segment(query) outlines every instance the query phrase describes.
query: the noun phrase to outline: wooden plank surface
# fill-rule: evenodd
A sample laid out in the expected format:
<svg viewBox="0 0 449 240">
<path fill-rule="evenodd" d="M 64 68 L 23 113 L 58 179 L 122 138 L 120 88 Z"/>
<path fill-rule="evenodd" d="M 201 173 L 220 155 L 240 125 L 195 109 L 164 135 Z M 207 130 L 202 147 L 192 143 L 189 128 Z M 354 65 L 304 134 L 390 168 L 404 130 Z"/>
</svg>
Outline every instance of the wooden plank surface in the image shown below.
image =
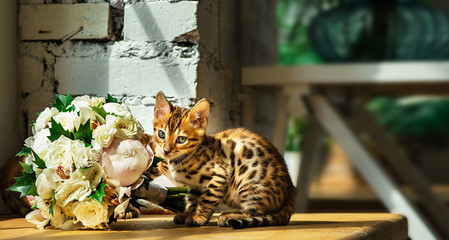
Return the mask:
<svg viewBox="0 0 449 240">
<path fill-rule="evenodd" d="M 0 239 L 87 239 L 91 240 L 96 239 L 193 239 L 197 240 L 204 239 L 256 239 L 285 240 L 289 239 L 316 240 L 350 239 L 383 240 L 387 239 L 398 240 L 407 239 L 407 221 L 402 215 L 383 213 L 376 213 L 372 214 L 294 214 L 288 226 L 265 227 L 236 230 L 217 226 L 217 215 L 214 216 L 208 226 L 198 227 L 186 227 L 182 225 L 175 225 L 172 220 L 173 216 L 167 215 L 145 215 L 135 219 L 121 220 L 111 225 L 111 230 L 107 231 L 101 230 L 90 230 L 68 231 L 49 229 L 41 230 L 37 229 L 23 218 L 13 218 L 5 216 L 0 216 Z"/>
<path fill-rule="evenodd" d="M 433 62 L 391 62 L 369 63 L 335 64 L 316 65 L 294 66 L 274 66 L 252 67 L 246 67 L 242 69 L 242 86 L 280 86 L 308 84 L 379 84 L 418 83 L 422 84 L 435 83 L 449 83 L 449 61 L 435 61 Z"/>
<path fill-rule="evenodd" d="M 86 4 L 38 4 L 20 5 L 19 14 L 19 24 L 20 38 L 23 40 L 62 40 L 66 38 L 77 39 L 104 39 L 110 37 L 110 12 L 108 3 L 90 3 Z"/>
</svg>

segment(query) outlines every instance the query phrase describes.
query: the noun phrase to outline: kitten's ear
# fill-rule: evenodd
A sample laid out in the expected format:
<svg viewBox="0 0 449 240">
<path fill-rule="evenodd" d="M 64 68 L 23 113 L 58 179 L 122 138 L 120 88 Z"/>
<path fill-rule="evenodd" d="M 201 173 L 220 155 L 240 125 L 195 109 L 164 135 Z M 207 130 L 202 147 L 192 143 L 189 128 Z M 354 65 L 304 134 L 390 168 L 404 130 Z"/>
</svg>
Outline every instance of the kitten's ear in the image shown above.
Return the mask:
<svg viewBox="0 0 449 240">
<path fill-rule="evenodd" d="M 200 127 L 206 127 L 209 114 L 210 106 L 209 102 L 205 99 L 201 99 L 190 111 L 188 118 L 193 125 Z"/>
<path fill-rule="evenodd" d="M 160 118 L 165 116 L 170 112 L 172 108 L 172 104 L 167 100 L 163 92 L 161 91 L 159 91 L 156 96 L 156 102 L 154 110 L 154 117 L 156 118 Z"/>
</svg>

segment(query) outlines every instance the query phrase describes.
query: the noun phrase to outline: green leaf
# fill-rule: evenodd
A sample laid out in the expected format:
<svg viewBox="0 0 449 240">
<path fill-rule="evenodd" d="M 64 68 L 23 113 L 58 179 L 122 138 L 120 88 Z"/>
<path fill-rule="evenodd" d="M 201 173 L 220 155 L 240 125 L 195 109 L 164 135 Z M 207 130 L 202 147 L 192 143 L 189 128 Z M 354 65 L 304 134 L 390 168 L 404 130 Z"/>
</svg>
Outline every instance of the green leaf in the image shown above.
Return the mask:
<svg viewBox="0 0 449 240">
<path fill-rule="evenodd" d="M 32 152 L 32 153 L 34 157 L 34 159 L 33 163 L 34 163 L 39 167 L 37 168 L 44 169 L 46 168 L 46 164 L 45 163 L 34 151 L 33 149 Z"/>
<path fill-rule="evenodd" d="M 39 209 L 37 205 L 37 201 L 31 208 L 37 210 L 35 209 Z"/>
<path fill-rule="evenodd" d="M 56 140 L 62 135 L 63 135 L 71 139 L 73 139 L 73 138 L 70 132 L 64 129 L 61 124 L 56 122 L 52 117 L 51 120 L 51 128 L 49 129 L 50 131 L 50 136 L 48 136 L 48 139 L 52 142 Z"/>
<path fill-rule="evenodd" d="M 150 167 L 157 167 L 157 164 L 165 159 L 154 156 L 152 164 Z"/>
<path fill-rule="evenodd" d="M 61 112 L 65 112 L 74 111 L 75 109 L 75 107 L 74 106 L 70 106 L 72 102 L 74 99 L 70 94 L 70 92 L 68 92 L 67 96 L 56 94 L 55 98 L 55 102 L 52 106 L 56 108 Z"/>
<path fill-rule="evenodd" d="M 31 173 L 29 173 L 25 171 L 23 171 L 23 176 L 21 177 L 17 177 L 15 178 L 16 182 L 14 185 L 7 189 L 7 190 L 11 191 L 15 191 L 20 193 L 20 197 L 26 196 L 27 195 L 31 195 L 36 196 L 37 194 L 35 183 L 36 179 L 36 175 L 34 171 Z"/>
<path fill-rule="evenodd" d="M 90 198 L 97 200 L 101 205 L 102 203 L 102 197 L 106 196 L 104 192 L 104 187 L 107 185 L 103 182 L 100 183 L 102 184 L 99 184 L 93 194 L 90 195 Z"/>
<path fill-rule="evenodd" d="M 90 127 L 90 119 L 88 119 L 85 124 L 81 124 L 78 130 L 73 133 L 74 139 L 74 140 L 79 139 L 83 140 L 86 143 L 90 145 L 92 141 L 92 135 L 93 131 Z"/>
<path fill-rule="evenodd" d="M 22 147 L 22 150 L 18 153 L 15 155 L 19 157 L 22 156 L 27 156 L 32 153 L 30 152 L 32 151 L 31 148 L 27 147 Z"/>
<path fill-rule="evenodd" d="M 25 172 L 30 173 L 34 172 L 32 165 L 28 165 L 28 164 L 21 162 L 19 162 L 19 163 L 25 171 Z"/>
<path fill-rule="evenodd" d="M 56 201 L 54 196 L 53 196 L 51 205 L 50 205 L 49 209 L 49 213 L 53 216 L 54 216 L 54 208 Z"/>
<path fill-rule="evenodd" d="M 121 104 L 121 102 L 119 102 L 116 98 L 112 97 L 108 92 L 106 99 L 106 103 L 117 103 Z"/>
<path fill-rule="evenodd" d="M 97 112 L 99 115 L 105 119 L 107 114 L 108 114 L 103 107 L 98 106 L 96 107 L 91 107 L 93 111 Z"/>
</svg>

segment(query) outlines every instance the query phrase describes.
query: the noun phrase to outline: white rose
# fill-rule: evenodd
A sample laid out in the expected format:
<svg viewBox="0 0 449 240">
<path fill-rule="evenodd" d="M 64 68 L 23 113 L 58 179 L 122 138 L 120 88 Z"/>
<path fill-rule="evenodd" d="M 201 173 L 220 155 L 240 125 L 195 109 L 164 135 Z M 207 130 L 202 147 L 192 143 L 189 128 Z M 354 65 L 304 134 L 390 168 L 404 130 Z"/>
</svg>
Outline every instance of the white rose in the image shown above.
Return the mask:
<svg viewBox="0 0 449 240">
<path fill-rule="evenodd" d="M 70 132 L 72 132 L 79 128 L 81 122 L 80 118 L 77 113 L 73 111 L 74 112 L 62 112 L 54 116 L 53 118 L 56 122 L 61 124 L 64 129 Z"/>
<path fill-rule="evenodd" d="M 92 166 L 95 162 L 98 162 L 99 158 L 98 154 L 97 153 L 92 151 L 91 147 L 86 147 L 83 141 L 79 140 L 75 140 L 73 141 L 72 142 L 72 150 L 73 162 L 76 168 L 84 168 Z"/>
<path fill-rule="evenodd" d="M 101 124 L 103 124 L 105 123 L 105 119 L 100 115 L 89 107 L 83 107 L 79 109 L 80 116 L 80 120 L 81 124 L 85 124 L 89 119 L 92 122 L 96 120 L 97 121 Z"/>
<path fill-rule="evenodd" d="M 57 187 L 57 183 L 53 181 L 53 177 L 54 171 L 47 168 L 43 170 L 43 171 L 37 178 L 35 184 L 36 184 L 37 192 L 42 199 L 50 199 L 54 196 L 54 192 Z"/>
<path fill-rule="evenodd" d="M 106 175 L 108 178 L 109 183 L 115 187 L 124 186 L 129 186 L 136 182 L 141 177 L 143 172 L 151 165 L 154 155 L 150 148 L 147 146 L 145 147 L 140 141 L 132 139 L 122 139 L 116 138 L 108 149 L 104 149 L 101 162 Z"/>
<path fill-rule="evenodd" d="M 25 218 L 29 222 L 36 225 L 38 229 L 44 229 L 44 228 L 48 223 L 50 220 L 50 219 L 45 217 L 42 215 L 40 210 L 35 210 L 33 211 L 28 213 Z"/>
<path fill-rule="evenodd" d="M 105 148 L 109 147 L 112 142 L 114 138 L 115 132 L 116 134 L 116 129 L 111 125 L 102 125 L 98 127 L 97 127 L 93 133 L 93 137 L 94 141 L 98 143 L 101 146 Z"/>
<path fill-rule="evenodd" d="M 31 147 L 41 158 L 45 157 L 48 151 L 50 143 L 52 142 L 48 139 L 48 136 L 50 136 L 50 132 L 48 128 L 46 128 L 40 131 L 35 134 L 34 139 L 31 143 Z"/>
<path fill-rule="evenodd" d="M 86 180 L 90 182 L 91 189 L 94 191 L 95 190 L 97 186 L 101 181 L 104 176 L 104 172 L 103 169 L 99 163 L 95 163 L 91 168 L 85 169 L 80 168 L 75 171 L 72 175 L 72 179 L 77 179 Z"/>
<path fill-rule="evenodd" d="M 107 103 L 103 105 L 104 110 L 108 113 L 113 113 L 120 116 L 127 117 L 132 117 L 130 109 L 125 105 L 123 105 L 116 103 Z"/>
<path fill-rule="evenodd" d="M 106 102 L 106 101 L 104 97 L 93 97 L 91 98 L 91 102 L 90 106 L 93 107 L 97 107 L 101 104 L 107 103 Z"/>
<path fill-rule="evenodd" d="M 48 107 L 42 112 L 41 112 L 35 122 L 34 127 L 34 132 L 38 132 L 48 126 L 48 124 L 53 116 L 57 115 L 60 112 L 55 108 L 48 108 Z"/>
<path fill-rule="evenodd" d="M 75 200 L 82 201 L 91 194 L 91 190 L 90 183 L 88 180 L 83 180 L 75 178 L 75 179 L 71 178 L 70 179 L 62 183 L 56 190 L 55 199 L 56 197 L 56 202 L 59 206 L 64 207 L 69 203 Z"/>
<path fill-rule="evenodd" d="M 24 142 L 25 142 L 25 146 L 28 147 L 32 147 L 32 145 L 34 141 L 34 136 L 29 136 L 31 137 L 26 138 Z"/>
<path fill-rule="evenodd" d="M 91 199 L 86 201 L 78 203 L 74 208 L 73 212 L 77 220 L 74 222 L 80 221 L 86 228 L 99 229 L 97 228 L 103 229 L 105 225 L 108 221 L 108 206 L 104 203 L 100 204 L 98 201 Z"/>
<path fill-rule="evenodd" d="M 52 142 L 49 148 L 48 154 L 46 155 L 44 159 L 46 163 L 47 168 L 55 169 L 59 166 L 72 173 L 73 162 L 72 140 L 64 136 L 60 136 L 56 141 Z"/>
<path fill-rule="evenodd" d="M 88 108 L 91 104 L 91 100 L 89 96 L 87 95 L 83 95 L 85 96 L 79 96 L 72 100 L 71 105 L 75 106 L 76 111 L 79 111 L 80 108 Z"/>
<path fill-rule="evenodd" d="M 141 125 L 137 120 L 133 118 L 117 117 L 111 115 L 107 115 L 106 120 L 106 125 L 113 126 L 116 130 L 115 137 L 126 139 L 124 138 L 132 138 L 139 135 L 143 134 L 144 131 L 142 126 Z"/>
</svg>

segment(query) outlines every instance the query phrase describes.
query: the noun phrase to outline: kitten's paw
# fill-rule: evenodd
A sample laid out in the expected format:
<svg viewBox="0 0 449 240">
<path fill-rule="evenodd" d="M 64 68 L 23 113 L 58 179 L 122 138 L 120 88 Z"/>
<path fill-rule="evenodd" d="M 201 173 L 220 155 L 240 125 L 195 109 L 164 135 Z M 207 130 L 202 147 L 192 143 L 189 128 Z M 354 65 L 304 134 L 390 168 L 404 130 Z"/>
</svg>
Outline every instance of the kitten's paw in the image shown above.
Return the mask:
<svg viewBox="0 0 449 240">
<path fill-rule="evenodd" d="M 228 220 L 229 218 L 225 215 L 223 214 L 219 216 L 218 219 L 218 225 L 222 227 L 229 227 L 232 226 L 228 224 Z"/>
<path fill-rule="evenodd" d="M 234 227 L 234 225 L 233 223 L 238 220 L 244 218 L 249 217 L 249 215 L 238 212 L 225 212 L 227 213 L 222 213 L 218 218 L 218 225 L 222 227 Z"/>
<path fill-rule="evenodd" d="M 184 224 L 186 223 L 187 215 L 188 214 L 182 213 L 178 214 L 176 214 L 173 220 L 175 224 Z"/>
<path fill-rule="evenodd" d="M 192 216 L 187 217 L 186 222 L 185 222 L 187 226 L 203 226 L 208 224 L 209 220 L 210 219 L 200 215 L 194 215 Z"/>
</svg>

